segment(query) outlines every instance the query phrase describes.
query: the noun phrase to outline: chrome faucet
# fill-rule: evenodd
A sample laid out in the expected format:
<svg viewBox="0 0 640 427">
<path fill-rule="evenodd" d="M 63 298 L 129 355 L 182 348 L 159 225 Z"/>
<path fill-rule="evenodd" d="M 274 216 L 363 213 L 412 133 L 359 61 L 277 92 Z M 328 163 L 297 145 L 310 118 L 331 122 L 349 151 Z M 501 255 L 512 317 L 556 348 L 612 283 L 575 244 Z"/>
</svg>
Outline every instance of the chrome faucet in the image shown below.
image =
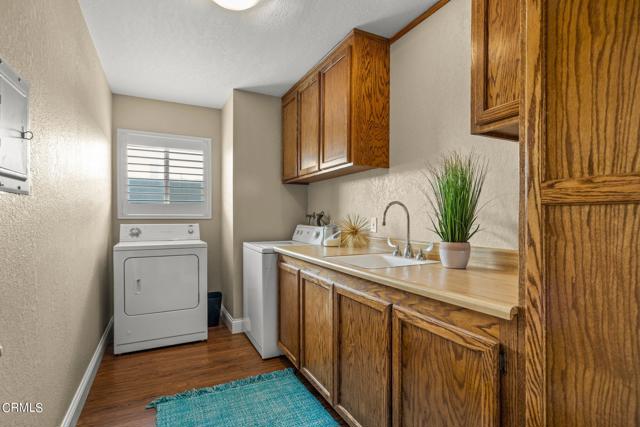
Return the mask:
<svg viewBox="0 0 640 427">
<path fill-rule="evenodd" d="M 407 226 L 406 245 L 402 253 L 402 257 L 409 258 L 413 257 L 413 252 L 410 241 L 410 217 L 409 212 L 406 206 L 402 203 L 398 201 L 391 201 L 386 207 L 383 216 L 383 220 L 382 225 L 386 227 L 386 216 L 388 211 L 390 207 L 394 205 L 398 205 L 402 207 L 406 214 L 407 222 Z"/>
</svg>

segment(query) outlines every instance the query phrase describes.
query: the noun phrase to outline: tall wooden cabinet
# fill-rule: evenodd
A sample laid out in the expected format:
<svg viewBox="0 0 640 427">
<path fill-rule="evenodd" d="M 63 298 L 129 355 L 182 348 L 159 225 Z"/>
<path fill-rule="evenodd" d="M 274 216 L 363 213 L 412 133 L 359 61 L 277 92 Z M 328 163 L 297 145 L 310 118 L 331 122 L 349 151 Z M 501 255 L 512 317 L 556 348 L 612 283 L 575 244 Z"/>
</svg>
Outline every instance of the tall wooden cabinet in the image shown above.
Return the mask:
<svg viewBox="0 0 640 427">
<path fill-rule="evenodd" d="M 389 44 L 387 39 L 355 29 L 317 65 L 282 97 L 283 107 L 283 182 L 303 184 L 373 168 L 387 168 L 389 163 Z M 297 114 L 285 110 L 295 99 L 297 103 Z M 297 157 L 292 156 L 294 138 L 297 142 Z M 296 137 L 292 133 L 293 128 L 297 130 Z"/>
<path fill-rule="evenodd" d="M 521 47 L 520 28 L 520 0 L 472 0 L 472 57 L 471 80 L 471 133 L 517 140 L 519 132 L 520 74 L 520 51 Z"/>
<path fill-rule="evenodd" d="M 524 157 L 527 161 L 525 240 L 522 249 L 525 283 L 524 301 L 527 322 L 525 333 L 527 426 L 593 426 L 640 426 L 640 231 L 640 3 L 636 0 L 586 0 L 544 1 L 526 1 L 526 41 L 524 112 Z"/>
</svg>

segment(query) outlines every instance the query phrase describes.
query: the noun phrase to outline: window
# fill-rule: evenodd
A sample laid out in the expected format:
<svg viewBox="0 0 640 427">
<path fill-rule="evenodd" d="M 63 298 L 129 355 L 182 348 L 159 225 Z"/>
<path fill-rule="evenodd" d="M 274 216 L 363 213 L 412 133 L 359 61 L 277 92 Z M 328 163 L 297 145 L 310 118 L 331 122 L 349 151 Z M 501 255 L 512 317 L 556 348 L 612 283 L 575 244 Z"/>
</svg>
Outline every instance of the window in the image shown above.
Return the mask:
<svg viewBox="0 0 640 427">
<path fill-rule="evenodd" d="M 210 166 L 211 140 L 203 138 L 189 137 L 118 129 L 118 218 L 176 218 L 190 219 L 211 217 L 211 191 Z"/>
</svg>

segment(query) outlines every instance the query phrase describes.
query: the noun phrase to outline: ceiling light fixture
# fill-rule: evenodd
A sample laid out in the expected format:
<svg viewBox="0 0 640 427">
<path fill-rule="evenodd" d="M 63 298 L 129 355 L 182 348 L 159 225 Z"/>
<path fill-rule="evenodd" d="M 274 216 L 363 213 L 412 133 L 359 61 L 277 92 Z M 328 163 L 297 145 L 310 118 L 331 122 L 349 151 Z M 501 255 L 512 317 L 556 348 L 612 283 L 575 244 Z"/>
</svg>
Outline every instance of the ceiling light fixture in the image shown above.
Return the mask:
<svg viewBox="0 0 640 427">
<path fill-rule="evenodd" d="M 239 11 L 245 10 L 255 6 L 260 0 L 212 0 L 217 4 L 222 7 L 230 10 Z"/>
</svg>

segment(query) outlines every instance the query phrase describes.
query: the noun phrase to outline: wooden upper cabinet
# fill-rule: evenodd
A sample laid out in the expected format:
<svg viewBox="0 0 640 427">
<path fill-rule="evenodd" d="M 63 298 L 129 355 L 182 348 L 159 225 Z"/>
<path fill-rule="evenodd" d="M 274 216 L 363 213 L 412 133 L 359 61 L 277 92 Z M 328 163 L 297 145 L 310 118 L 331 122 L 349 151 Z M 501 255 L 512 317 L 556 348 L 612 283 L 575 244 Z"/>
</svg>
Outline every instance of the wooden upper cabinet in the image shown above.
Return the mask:
<svg viewBox="0 0 640 427">
<path fill-rule="evenodd" d="M 320 84 L 317 74 L 312 76 L 304 83 L 303 83 L 298 91 L 298 97 L 300 105 L 300 120 L 299 124 L 300 144 L 299 169 L 299 174 L 304 175 L 315 172 L 319 170 L 320 132 Z"/>
<path fill-rule="evenodd" d="M 388 39 L 355 29 L 347 37 L 285 94 L 283 102 L 296 94 L 300 105 L 299 114 L 298 138 L 300 142 L 299 165 L 296 176 L 292 178 L 287 173 L 283 173 L 283 181 L 289 183 L 308 183 L 374 168 L 389 168 L 389 88 L 390 84 L 389 63 L 389 43 Z M 287 129 L 283 129 L 283 144 L 287 143 Z"/>
<path fill-rule="evenodd" d="M 300 371 L 328 402 L 332 403 L 333 393 L 334 364 L 333 339 L 333 285 L 324 279 L 302 272 L 300 276 L 301 289 L 302 293 L 301 342 Z"/>
<path fill-rule="evenodd" d="M 446 324 L 440 321 L 402 308 L 393 307 L 393 352 L 392 356 L 393 426 L 468 427 L 491 427 L 499 425 L 499 343 Z"/>
<path fill-rule="evenodd" d="M 350 120 L 351 46 L 347 46 L 332 57 L 330 61 L 321 71 L 322 93 L 322 123 L 322 137 L 321 164 L 323 169 L 347 163 L 350 159 Z"/>
<path fill-rule="evenodd" d="M 282 177 L 283 181 L 289 180 L 298 176 L 298 103 L 297 94 L 293 93 L 283 99 L 282 104 L 282 123 L 283 129 L 282 133 L 283 137 L 282 154 Z"/>
<path fill-rule="evenodd" d="M 348 421 L 351 426 L 386 427 L 390 426 L 391 340 L 391 303 L 381 301 L 334 284 L 335 347 L 336 351 L 334 406 L 337 412 Z"/>
<path fill-rule="evenodd" d="M 288 359 L 292 362 L 294 366 L 299 367 L 300 345 L 300 292 L 299 269 L 284 263 L 279 263 L 278 267 L 279 273 L 278 302 L 278 345 Z"/>
<path fill-rule="evenodd" d="M 517 140 L 519 132 L 520 72 L 520 0 L 472 0 L 472 52 L 471 107 L 471 133 Z"/>
</svg>

